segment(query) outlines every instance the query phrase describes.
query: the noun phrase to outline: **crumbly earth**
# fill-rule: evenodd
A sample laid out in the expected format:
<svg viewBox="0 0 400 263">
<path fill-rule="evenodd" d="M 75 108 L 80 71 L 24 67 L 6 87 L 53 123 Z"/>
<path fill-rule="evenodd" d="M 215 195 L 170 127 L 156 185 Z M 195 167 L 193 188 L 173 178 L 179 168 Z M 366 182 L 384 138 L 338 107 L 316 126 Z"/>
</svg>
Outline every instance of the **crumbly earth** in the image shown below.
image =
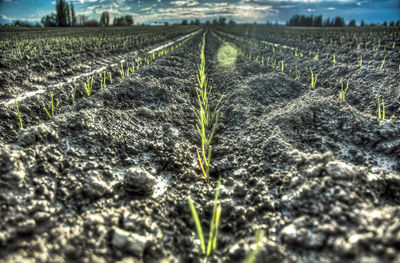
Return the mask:
<svg viewBox="0 0 400 263">
<path fill-rule="evenodd" d="M 0 262 L 160 262 L 163 258 L 175 262 L 205 262 L 198 245 L 195 227 L 187 201 L 189 195 L 194 200 L 205 234 L 209 226 L 216 183 L 221 176 L 222 182 L 219 198 L 222 210 L 218 247 L 208 262 L 242 262 L 249 253 L 257 230 L 265 230 L 265 238 L 257 262 L 400 262 L 400 122 L 398 118 L 380 122 L 374 111 L 376 105 L 368 101 L 364 84 L 373 72 L 379 80 L 367 86 L 372 94 L 385 85 L 392 96 L 392 104 L 399 105 L 400 89 L 394 86 L 400 74 L 386 69 L 366 68 L 349 72 L 354 80 L 345 102 L 338 100 L 338 87 L 327 84 L 310 87 L 309 80 L 297 80 L 290 74 L 251 61 L 240 55 L 232 67 L 221 67 L 216 54 L 222 43 L 209 30 L 206 36 L 206 61 L 210 83 L 213 87 L 211 105 L 215 106 L 220 96 L 224 96 L 213 148 L 210 185 L 204 182 L 197 160 L 200 139 L 195 127 L 197 65 L 200 60 L 198 48 L 202 34 L 198 34 L 178 50 L 153 62 L 123 80 L 119 79 L 102 91 L 98 87 L 91 97 L 85 97 L 81 86 L 75 103 L 71 103 L 71 85 L 54 91 L 55 97 L 64 103 L 53 119 L 49 120 L 42 108 L 42 103 L 48 103 L 48 95 L 33 96 L 19 104 L 26 127 L 15 134 L 18 119 L 13 104 L 1 108 L 2 122 L 9 121 L 9 130 L 1 133 L 0 164 Z M 320 76 L 335 82 L 345 64 L 329 66 L 329 73 L 322 73 L 324 61 L 320 61 Z"/>
</svg>

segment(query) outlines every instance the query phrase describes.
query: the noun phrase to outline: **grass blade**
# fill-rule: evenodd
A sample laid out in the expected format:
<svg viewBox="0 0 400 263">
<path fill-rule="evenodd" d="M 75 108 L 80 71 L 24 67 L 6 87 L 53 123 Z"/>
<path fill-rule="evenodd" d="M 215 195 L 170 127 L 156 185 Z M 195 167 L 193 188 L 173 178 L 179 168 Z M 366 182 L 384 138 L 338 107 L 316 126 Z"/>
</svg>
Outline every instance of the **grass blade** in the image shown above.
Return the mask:
<svg viewBox="0 0 400 263">
<path fill-rule="evenodd" d="M 205 247 L 204 238 L 200 221 L 198 217 L 197 213 L 192 200 L 191 197 L 188 197 L 188 201 L 191 211 L 193 218 L 194 219 L 198 235 L 200 242 L 200 247 L 203 254 L 205 254 Z"/>
</svg>

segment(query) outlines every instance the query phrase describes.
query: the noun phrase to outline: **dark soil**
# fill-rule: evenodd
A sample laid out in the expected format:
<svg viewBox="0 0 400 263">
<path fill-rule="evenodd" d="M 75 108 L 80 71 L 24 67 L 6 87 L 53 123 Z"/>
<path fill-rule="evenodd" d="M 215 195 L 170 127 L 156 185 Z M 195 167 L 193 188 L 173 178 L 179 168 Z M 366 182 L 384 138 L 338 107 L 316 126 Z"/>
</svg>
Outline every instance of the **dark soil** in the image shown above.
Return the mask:
<svg viewBox="0 0 400 263">
<path fill-rule="evenodd" d="M 308 61 L 303 60 L 304 79 L 296 80 L 291 73 L 250 61 L 245 56 L 239 56 L 234 66 L 226 68 L 218 64 L 217 52 L 222 43 L 208 31 L 206 36 L 206 60 L 210 83 L 213 87 L 211 106 L 215 105 L 220 96 L 224 96 L 214 141 L 210 185 L 205 184 L 198 164 L 196 152 L 200 144 L 194 111 L 196 106 L 197 65 L 200 61 L 198 49 L 202 34 L 198 34 L 183 46 L 102 90 L 97 89 L 91 97 L 85 97 L 81 86 L 76 103 L 64 103 L 53 119 L 48 121 L 41 105 L 49 100 L 42 95 L 35 96 L 20 103 L 25 128 L 14 135 L 18 122 L 13 103 L 1 110 L 3 126 L 0 141 L 0 262 L 160 262 L 163 258 L 175 262 L 204 262 L 198 245 L 196 231 L 187 200 L 188 195 L 193 198 L 204 232 L 208 233 L 217 178 L 222 177 L 220 200 L 222 211 L 218 247 L 208 262 L 242 262 L 250 251 L 257 230 L 264 230 L 266 236 L 257 262 L 400 262 L 400 138 L 399 103 L 398 72 L 392 69 L 368 69 L 351 71 L 346 63 L 329 65 L 321 60 L 316 73 L 327 81 L 311 89 L 308 77 Z M 373 94 L 387 96 L 395 107 L 387 110 L 387 115 L 397 115 L 391 120 L 380 121 L 376 114 L 376 100 Z M 338 100 L 338 88 L 330 84 L 338 82 L 343 67 L 353 78 L 346 102 Z M 57 99 L 69 102 L 72 86 L 65 90 L 57 90 Z M 286 58 L 289 70 L 295 63 Z M 364 82 L 369 82 L 367 91 Z"/>
</svg>

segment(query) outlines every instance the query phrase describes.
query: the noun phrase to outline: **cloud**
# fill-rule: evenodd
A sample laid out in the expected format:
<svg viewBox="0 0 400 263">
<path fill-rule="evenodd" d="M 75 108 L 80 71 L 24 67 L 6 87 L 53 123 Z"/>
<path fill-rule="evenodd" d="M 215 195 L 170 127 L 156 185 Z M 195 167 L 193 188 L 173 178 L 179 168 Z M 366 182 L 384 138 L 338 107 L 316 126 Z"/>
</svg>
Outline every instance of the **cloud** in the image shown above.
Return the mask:
<svg viewBox="0 0 400 263">
<path fill-rule="evenodd" d="M 189 6 L 187 7 L 198 5 L 199 3 L 198 1 L 190 0 L 179 0 L 175 1 L 171 1 L 170 4 L 173 5 L 180 7 L 181 6 Z"/>
<path fill-rule="evenodd" d="M 229 19 L 231 18 L 237 21 L 248 22 L 261 21 L 265 21 L 265 16 L 271 15 L 275 15 L 277 11 L 266 5 L 261 5 L 255 6 L 254 4 L 238 5 L 223 3 L 206 3 L 208 4 L 193 6 L 186 6 L 163 8 L 158 9 L 156 13 L 140 15 L 136 20 L 141 23 L 144 22 L 164 20 L 189 19 L 198 18 L 204 20 L 209 20 L 223 16 L 227 17 Z"/>
</svg>

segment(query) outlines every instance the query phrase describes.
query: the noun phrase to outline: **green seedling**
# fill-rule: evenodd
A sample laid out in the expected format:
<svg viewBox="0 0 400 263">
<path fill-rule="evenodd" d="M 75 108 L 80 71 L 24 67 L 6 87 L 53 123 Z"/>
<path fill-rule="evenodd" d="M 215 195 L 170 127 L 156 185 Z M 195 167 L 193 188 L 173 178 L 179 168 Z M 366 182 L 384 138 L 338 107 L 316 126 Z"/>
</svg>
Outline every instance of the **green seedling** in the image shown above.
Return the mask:
<svg viewBox="0 0 400 263">
<path fill-rule="evenodd" d="M 258 232 L 257 230 L 255 237 L 255 241 L 252 245 L 251 247 L 251 251 L 246 258 L 244 262 L 245 263 L 255 263 L 257 259 L 257 257 L 260 252 L 262 248 L 263 243 L 265 238 L 265 234 L 264 231 L 260 230 Z"/>
<path fill-rule="evenodd" d="M 282 61 L 281 64 L 281 72 L 284 72 L 284 61 Z"/>
<path fill-rule="evenodd" d="M 363 63 L 362 56 L 361 54 L 359 62 L 359 66 L 361 67 Z"/>
<path fill-rule="evenodd" d="M 299 81 L 300 81 L 300 72 L 298 70 L 297 63 L 297 61 L 295 65 L 296 75 L 296 80 Z"/>
<path fill-rule="evenodd" d="M 126 78 L 125 77 L 125 72 L 123 67 L 123 63 L 121 61 L 121 67 L 120 74 L 122 79 Z"/>
<path fill-rule="evenodd" d="M 386 59 L 386 55 L 383 60 L 380 68 L 382 69 L 384 66 Z"/>
<path fill-rule="evenodd" d="M 341 82 L 341 93 L 340 91 L 339 96 L 340 100 L 345 101 L 346 99 L 346 93 L 348 89 L 349 85 L 349 80 L 347 80 L 346 89 L 344 89 L 343 80 Z"/>
<path fill-rule="evenodd" d="M 273 66 L 274 69 L 276 66 L 276 59 L 274 59 Z"/>
<path fill-rule="evenodd" d="M 74 86 L 72 97 L 72 102 L 75 103 L 76 93 L 77 89 L 77 85 L 75 83 Z"/>
<path fill-rule="evenodd" d="M 15 100 L 15 104 L 17 109 L 17 114 L 19 121 L 19 125 L 20 129 L 23 129 L 23 127 L 21 115 L 19 109 L 17 100 Z"/>
<path fill-rule="evenodd" d="M 335 54 L 333 54 L 333 59 L 332 61 L 335 65 L 336 61 Z"/>
<path fill-rule="evenodd" d="M 217 246 L 218 232 L 221 213 L 221 207 L 219 204 L 217 207 L 219 193 L 220 189 L 221 177 L 217 184 L 217 186 L 214 201 L 212 218 L 211 219 L 210 226 L 209 239 L 207 243 L 207 250 L 205 244 L 205 239 L 203 233 L 201 224 L 193 202 L 193 201 L 189 195 L 188 200 L 189 205 L 196 228 L 199 240 L 200 240 L 200 248 L 202 253 L 208 257 L 212 254 L 212 252 L 216 250 Z"/>
<path fill-rule="evenodd" d="M 314 79 L 314 75 L 312 70 L 310 67 L 311 77 L 311 86 L 315 88 L 317 80 L 317 76 L 316 75 Z"/>
<path fill-rule="evenodd" d="M 319 59 L 319 50 L 316 55 L 315 55 L 313 59 L 315 60 L 313 61 L 318 61 Z"/>
<path fill-rule="evenodd" d="M 58 100 L 56 106 L 54 106 L 54 102 L 52 93 L 50 90 L 51 104 L 51 115 L 45 106 L 43 104 L 43 107 L 45 111 L 51 120 L 54 117 L 55 113 L 55 112 L 59 106 L 59 102 Z"/>
<path fill-rule="evenodd" d="M 385 107 L 384 100 L 382 97 L 381 102 L 380 104 L 380 100 L 378 97 L 378 118 L 382 120 L 385 120 Z"/>
<path fill-rule="evenodd" d="M 104 71 L 103 80 L 101 83 L 101 90 L 105 88 L 106 86 L 106 71 Z"/>
<path fill-rule="evenodd" d="M 110 80 L 110 84 L 112 84 L 113 80 L 112 79 L 112 75 L 110 71 L 109 76 Z"/>
<path fill-rule="evenodd" d="M 93 80 L 94 76 L 92 76 L 90 81 L 88 77 L 87 76 L 87 80 L 85 84 L 84 82 L 84 87 L 86 91 L 88 97 L 90 97 L 92 93 L 93 84 Z"/>
</svg>

